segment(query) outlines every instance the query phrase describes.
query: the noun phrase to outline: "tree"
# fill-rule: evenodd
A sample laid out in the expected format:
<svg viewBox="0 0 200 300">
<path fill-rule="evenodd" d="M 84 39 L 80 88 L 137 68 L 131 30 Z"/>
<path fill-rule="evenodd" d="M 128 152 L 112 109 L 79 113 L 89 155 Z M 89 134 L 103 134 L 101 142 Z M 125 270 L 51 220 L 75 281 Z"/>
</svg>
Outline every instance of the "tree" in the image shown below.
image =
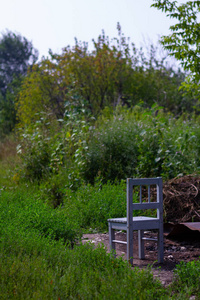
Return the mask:
<svg viewBox="0 0 200 300">
<path fill-rule="evenodd" d="M 153 0 L 156 2 L 152 6 L 167 13 L 167 16 L 171 18 L 176 19 L 178 23 L 169 27 L 172 33 L 168 36 L 163 36 L 161 42 L 164 46 L 174 57 L 180 61 L 184 69 L 190 73 L 186 81 L 182 86 L 191 91 L 191 88 L 200 99 L 199 89 L 200 75 L 200 24 L 198 20 L 198 14 L 200 11 L 200 1 L 188 1 L 184 4 L 178 5 L 177 1 L 161 0 Z"/>
<path fill-rule="evenodd" d="M 50 59 L 42 59 L 42 61 L 34 65 L 32 69 L 23 80 L 18 99 L 15 106 L 17 111 L 17 116 L 20 122 L 20 126 L 29 125 L 37 120 L 40 113 L 45 112 L 51 115 L 51 117 L 59 119 L 63 118 L 65 107 L 66 95 L 69 89 L 70 84 L 68 80 L 69 75 L 64 73 L 58 61 L 52 55 Z"/>
<path fill-rule="evenodd" d="M 131 107 L 142 102 L 144 107 L 151 107 L 155 102 L 176 113 L 180 113 L 187 108 L 187 98 L 183 106 L 183 97 L 182 92 L 178 91 L 180 84 L 183 79 L 184 75 L 181 71 L 174 70 L 166 65 L 164 57 L 158 58 L 156 55 L 157 47 L 150 46 L 150 56 L 146 57 L 141 49 L 136 49 L 135 45 L 129 43 L 129 39 L 122 34 L 120 25 L 118 23 L 118 37 L 111 40 L 103 32 L 96 41 L 93 39 L 94 50 L 89 51 L 87 43 L 76 41 L 74 47 L 66 47 L 60 55 L 54 54 L 50 51 L 50 55 L 48 59 L 44 59 L 35 65 L 30 73 L 29 71 L 23 82 L 17 105 L 17 114 L 22 127 L 36 121 L 41 111 L 46 111 L 59 120 L 72 112 L 78 113 L 83 109 L 90 113 L 96 117 L 106 106 L 113 108 L 119 104 Z"/>
<path fill-rule="evenodd" d="M 16 34 L 10 31 L 6 31 L 8 32 L 2 34 L 2 38 L 0 40 L 0 130 L 5 133 L 10 132 L 13 128 L 15 124 L 16 120 L 16 115 L 14 101 L 15 103 L 15 98 L 18 92 L 23 78 L 27 73 L 28 68 L 33 65 L 36 61 L 38 57 L 38 51 L 33 47 L 32 43 L 25 38 L 20 35 L 21 34 Z"/>
</svg>

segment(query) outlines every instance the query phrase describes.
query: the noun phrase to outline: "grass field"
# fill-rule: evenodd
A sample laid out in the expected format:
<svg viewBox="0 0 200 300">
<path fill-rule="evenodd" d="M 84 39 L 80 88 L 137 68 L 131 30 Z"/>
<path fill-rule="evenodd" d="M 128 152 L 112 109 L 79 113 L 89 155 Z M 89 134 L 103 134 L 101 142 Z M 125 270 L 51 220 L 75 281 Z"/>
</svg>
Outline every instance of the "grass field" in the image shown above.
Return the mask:
<svg viewBox="0 0 200 300">
<path fill-rule="evenodd" d="M 199 261 L 178 265 L 173 283 L 167 288 L 163 287 L 160 281 L 154 279 L 150 268 L 143 270 L 136 268 L 131 268 L 126 262 L 119 258 L 115 260 L 101 245 L 95 250 L 92 244 L 81 245 L 80 238 L 82 233 L 90 231 L 107 231 L 107 218 L 117 216 L 124 215 L 126 209 L 125 196 L 126 189 L 124 180 L 117 184 L 103 183 L 97 180 L 94 186 L 87 184 L 83 184 L 75 190 L 71 190 L 67 185 L 62 188 L 62 202 L 54 208 L 52 204 L 52 190 L 48 191 L 49 183 L 44 182 L 40 184 L 27 182 L 19 183 L 17 171 L 18 160 L 12 154 L 9 159 L 1 159 L 0 164 L 0 289 L 0 299 L 189 299 L 194 295 L 198 300 L 200 296 L 199 274 L 200 268 Z"/>
</svg>

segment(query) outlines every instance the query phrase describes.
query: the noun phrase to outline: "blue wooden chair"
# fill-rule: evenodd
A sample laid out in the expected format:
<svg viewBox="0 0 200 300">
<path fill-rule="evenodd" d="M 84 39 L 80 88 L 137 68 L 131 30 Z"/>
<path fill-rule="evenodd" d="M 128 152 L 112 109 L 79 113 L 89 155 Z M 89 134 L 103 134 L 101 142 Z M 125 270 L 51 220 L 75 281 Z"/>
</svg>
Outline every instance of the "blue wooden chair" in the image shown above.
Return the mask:
<svg viewBox="0 0 200 300">
<path fill-rule="evenodd" d="M 149 178 L 137 179 L 127 178 L 127 218 L 118 218 L 108 219 L 109 231 L 109 237 L 110 249 L 111 251 L 115 250 L 115 243 L 121 243 L 127 245 L 127 260 L 133 265 L 133 231 L 138 231 L 138 237 L 139 259 L 145 259 L 144 246 L 144 241 L 146 240 L 157 241 L 158 245 L 158 262 L 163 263 L 164 256 L 163 235 L 163 203 L 162 180 L 161 176 L 156 178 Z M 156 217 L 136 216 L 135 218 L 133 215 L 133 210 L 146 210 L 148 209 L 152 210 L 153 209 L 158 211 Z M 127 233 L 127 241 L 120 241 L 115 239 L 115 230 L 125 230 Z M 148 231 L 150 230 L 157 230 L 158 234 L 157 238 L 149 238 L 144 236 L 144 231 Z M 136 186 L 139 186 L 139 199 L 138 203 L 133 203 L 133 191 Z M 156 199 L 152 202 L 151 191 L 151 186 L 155 187 L 156 193 Z M 148 197 L 145 196 L 146 201 L 145 202 L 142 193 L 145 188 L 144 187 L 145 185 Z"/>
</svg>

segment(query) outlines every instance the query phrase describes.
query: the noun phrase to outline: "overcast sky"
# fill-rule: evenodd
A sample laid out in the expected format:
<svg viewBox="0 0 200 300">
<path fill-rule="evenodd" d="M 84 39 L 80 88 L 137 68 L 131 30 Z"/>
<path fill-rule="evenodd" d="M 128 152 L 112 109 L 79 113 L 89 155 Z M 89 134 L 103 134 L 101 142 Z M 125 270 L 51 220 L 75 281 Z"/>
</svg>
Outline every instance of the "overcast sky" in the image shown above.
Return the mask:
<svg viewBox="0 0 200 300">
<path fill-rule="evenodd" d="M 39 50 L 40 58 L 48 55 L 48 50 L 51 49 L 57 53 L 61 53 L 61 49 L 68 45 L 73 46 L 75 37 L 79 40 L 91 43 L 92 38 L 96 39 L 104 28 L 105 34 L 112 38 L 117 36 L 117 22 L 120 22 L 124 34 L 128 37 L 139 47 L 144 42 L 144 38 L 155 43 L 162 34 L 169 34 L 169 25 L 172 25 L 172 20 L 168 19 L 165 14 L 154 8 L 149 8 L 154 0 L 33 0 L 0 0 L 0 33 L 5 32 L 6 29 L 19 33 L 24 36 L 33 43 L 34 47 Z M 185 2 L 184 0 L 179 2 Z"/>
</svg>

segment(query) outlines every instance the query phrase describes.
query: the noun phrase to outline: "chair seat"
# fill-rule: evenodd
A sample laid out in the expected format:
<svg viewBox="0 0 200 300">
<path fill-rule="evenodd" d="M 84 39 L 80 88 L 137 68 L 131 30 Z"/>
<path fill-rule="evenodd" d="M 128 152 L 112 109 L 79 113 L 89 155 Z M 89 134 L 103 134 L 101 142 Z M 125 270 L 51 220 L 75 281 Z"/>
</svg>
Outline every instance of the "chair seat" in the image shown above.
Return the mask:
<svg viewBox="0 0 200 300">
<path fill-rule="evenodd" d="M 146 230 L 151 228 L 152 229 L 159 229 L 160 227 L 160 222 L 159 218 L 140 216 L 136 216 L 138 217 L 133 217 L 133 221 L 132 226 L 133 226 L 133 230 Z M 111 228 L 118 230 L 127 230 L 127 219 L 126 217 L 124 218 L 118 218 L 110 219 L 106 220 L 110 223 Z"/>
<path fill-rule="evenodd" d="M 135 221 L 139 222 L 137 221 L 159 221 L 159 219 L 154 217 L 136 216 L 138 217 L 133 217 L 133 222 Z M 106 220 L 109 222 L 117 223 L 121 223 L 126 224 L 127 222 L 127 218 L 125 217 L 123 218 L 116 218 Z"/>
</svg>

